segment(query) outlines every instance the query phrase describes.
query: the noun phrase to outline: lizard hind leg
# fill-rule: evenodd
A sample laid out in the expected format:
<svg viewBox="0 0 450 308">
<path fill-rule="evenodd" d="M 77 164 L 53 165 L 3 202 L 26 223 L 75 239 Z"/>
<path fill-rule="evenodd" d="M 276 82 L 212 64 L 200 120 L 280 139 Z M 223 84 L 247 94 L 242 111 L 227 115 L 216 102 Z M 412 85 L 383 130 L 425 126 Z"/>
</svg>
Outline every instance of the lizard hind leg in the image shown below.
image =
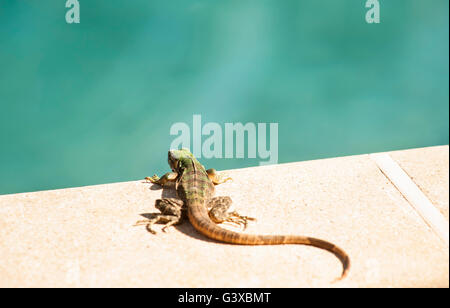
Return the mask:
<svg viewBox="0 0 450 308">
<path fill-rule="evenodd" d="M 163 232 L 167 232 L 167 228 L 173 225 L 180 223 L 184 218 L 185 214 L 185 210 L 183 206 L 183 201 L 175 198 L 165 198 L 161 199 L 157 199 L 154 206 L 162 212 L 154 214 L 152 218 L 138 221 L 134 226 L 142 225 L 146 225 L 147 230 L 155 235 L 156 233 L 152 228 L 153 225 L 157 223 L 162 223 L 165 225 L 162 229 Z"/>
<path fill-rule="evenodd" d="M 213 222 L 218 223 L 228 222 L 239 225 L 241 227 L 245 230 L 248 224 L 248 220 L 257 220 L 254 218 L 240 215 L 235 211 L 229 212 L 230 207 L 232 203 L 231 198 L 227 196 L 214 197 L 210 200 L 207 206 L 210 210 L 209 211 L 209 216 Z"/>
</svg>

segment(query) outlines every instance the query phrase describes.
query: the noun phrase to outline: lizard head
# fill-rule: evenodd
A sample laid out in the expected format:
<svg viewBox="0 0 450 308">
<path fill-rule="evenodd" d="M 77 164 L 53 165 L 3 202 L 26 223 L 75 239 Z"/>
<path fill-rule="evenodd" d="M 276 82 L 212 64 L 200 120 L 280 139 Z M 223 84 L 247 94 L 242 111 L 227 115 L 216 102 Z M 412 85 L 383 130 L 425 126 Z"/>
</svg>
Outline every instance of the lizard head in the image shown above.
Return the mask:
<svg viewBox="0 0 450 308">
<path fill-rule="evenodd" d="M 176 150 L 169 150 L 168 155 L 168 162 L 173 172 L 178 172 L 178 173 L 188 165 L 188 163 L 195 159 L 195 158 L 191 152 L 187 149 L 183 148 L 184 149 Z"/>
</svg>

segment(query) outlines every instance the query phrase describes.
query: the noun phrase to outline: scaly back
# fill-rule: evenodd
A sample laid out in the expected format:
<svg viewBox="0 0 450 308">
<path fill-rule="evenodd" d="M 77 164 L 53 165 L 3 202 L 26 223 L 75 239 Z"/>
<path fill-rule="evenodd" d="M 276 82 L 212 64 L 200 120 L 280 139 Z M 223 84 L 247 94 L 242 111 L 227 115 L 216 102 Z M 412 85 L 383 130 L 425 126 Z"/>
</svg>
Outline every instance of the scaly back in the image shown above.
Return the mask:
<svg viewBox="0 0 450 308">
<path fill-rule="evenodd" d="M 180 177 L 177 182 L 177 195 L 185 202 L 188 207 L 194 205 L 204 206 L 206 202 L 214 196 L 214 186 L 209 178 L 203 165 L 189 152 L 183 156 L 179 158 L 181 170 Z"/>
</svg>

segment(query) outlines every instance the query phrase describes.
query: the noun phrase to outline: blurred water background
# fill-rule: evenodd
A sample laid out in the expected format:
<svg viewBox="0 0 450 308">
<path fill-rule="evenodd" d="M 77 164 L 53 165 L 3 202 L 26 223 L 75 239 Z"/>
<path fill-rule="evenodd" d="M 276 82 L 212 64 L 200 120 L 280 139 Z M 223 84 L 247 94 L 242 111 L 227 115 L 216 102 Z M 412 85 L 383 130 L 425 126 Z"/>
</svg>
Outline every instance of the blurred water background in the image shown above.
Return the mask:
<svg viewBox="0 0 450 308">
<path fill-rule="evenodd" d="M 381 24 L 367 24 L 365 1 L 345 0 L 233 0 L 229 1 L 189 0 L 80 1 L 81 24 L 66 24 L 65 0 L 16 1 L 0 0 L 0 194 L 60 188 L 139 179 L 168 169 L 166 159 L 167 151 L 174 137 L 169 135 L 170 126 L 178 121 L 192 125 L 192 114 L 201 114 L 202 122 L 233 123 L 279 123 L 279 163 L 445 144 L 449 143 L 449 9 L 447 0 L 408 0 L 380 1 Z M 206 166 L 220 170 L 258 165 L 260 159 L 201 159 Z"/>
</svg>

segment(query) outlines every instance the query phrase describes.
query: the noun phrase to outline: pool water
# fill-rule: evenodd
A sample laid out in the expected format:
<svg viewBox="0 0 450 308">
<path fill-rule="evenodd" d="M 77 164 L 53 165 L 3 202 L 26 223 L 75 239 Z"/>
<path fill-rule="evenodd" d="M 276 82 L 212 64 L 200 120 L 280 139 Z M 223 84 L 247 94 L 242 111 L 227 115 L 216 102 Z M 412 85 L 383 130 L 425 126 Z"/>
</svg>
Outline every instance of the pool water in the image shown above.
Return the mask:
<svg viewBox="0 0 450 308">
<path fill-rule="evenodd" d="M 175 137 L 168 134 L 173 124 L 184 121 L 192 129 L 193 115 L 201 115 L 203 124 L 213 122 L 224 128 L 225 123 L 278 123 L 278 163 L 445 144 L 449 143 L 449 40 L 448 0 L 410 0 L 380 1 L 380 24 L 367 24 L 365 1 L 306 0 L 164 1 L 134 0 L 80 1 L 80 24 L 67 23 L 65 1 L 25 1 L 1 0 L 0 13 L 0 194 L 61 188 L 139 179 L 167 171 L 167 151 Z M 247 152 L 244 157 L 200 159 L 208 168 L 225 169 L 258 166 L 261 159 L 248 157 Z"/>
</svg>

